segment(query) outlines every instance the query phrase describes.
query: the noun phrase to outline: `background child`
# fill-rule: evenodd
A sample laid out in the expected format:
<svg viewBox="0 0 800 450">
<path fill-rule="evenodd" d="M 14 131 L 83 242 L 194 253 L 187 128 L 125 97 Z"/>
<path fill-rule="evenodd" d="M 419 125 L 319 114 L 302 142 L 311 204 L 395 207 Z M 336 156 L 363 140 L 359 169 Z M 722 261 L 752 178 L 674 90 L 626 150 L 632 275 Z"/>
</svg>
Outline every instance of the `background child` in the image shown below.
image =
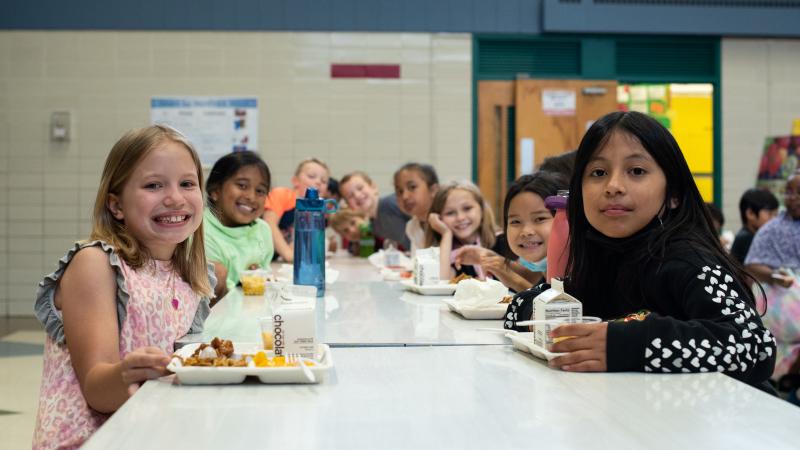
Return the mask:
<svg viewBox="0 0 800 450">
<path fill-rule="evenodd" d="M 484 274 L 479 265 L 462 265 L 457 268 L 454 264 L 454 255 L 452 251 L 466 245 L 474 245 L 493 249 L 496 242 L 494 216 L 491 209 L 484 199 L 478 187 L 467 181 L 449 183 L 441 188 L 433 199 L 428 220 L 429 226 L 426 232 L 426 247 L 440 246 L 440 278 L 445 281 L 463 273 L 474 277 L 483 278 Z"/>
<path fill-rule="evenodd" d="M 202 171 L 199 159 L 189 142 L 174 129 L 157 125 L 127 133 L 115 144 L 106 160 L 95 204 L 91 240 L 76 243 L 59 262 L 59 268 L 40 282 L 35 305 L 36 314 L 47 330 L 42 381 L 33 449 L 78 447 L 115 411 L 119 408 L 143 381 L 163 376 L 176 339 L 189 332 L 200 332 L 209 311 L 208 298 L 213 292 L 213 274 L 205 260 L 201 222 L 203 205 Z"/>
<path fill-rule="evenodd" d="M 568 206 L 570 229 L 570 251 L 567 290 L 583 302 L 584 314 L 613 319 L 640 312 L 637 319 L 593 324 L 574 324 L 561 326 L 552 331 L 552 337 L 574 337 L 554 344 L 552 351 L 568 353 L 550 361 L 551 366 L 573 371 L 723 372 L 752 385 L 762 384 L 771 374 L 775 358 L 775 339 L 762 325 L 742 267 L 726 254 L 715 235 L 710 218 L 681 151 L 671 134 L 654 119 L 638 112 L 616 112 L 604 116 L 590 127 L 579 146 Z"/>
<path fill-rule="evenodd" d="M 800 358 L 800 286 L 797 272 L 800 268 L 800 175 L 794 175 L 787 180 L 784 196 L 786 210 L 760 228 L 754 237 L 745 261 L 748 272 L 752 273 L 761 283 L 765 290 L 768 304 L 764 318 L 764 322 L 777 339 L 777 363 L 772 377 L 777 380 L 784 375 L 791 372 L 800 373 L 800 366 L 794 363 L 794 369 L 790 371 L 791 365 Z"/>
<path fill-rule="evenodd" d="M 365 213 L 349 208 L 345 208 L 330 216 L 329 222 L 334 231 L 338 233 L 347 244 L 347 248 L 350 253 L 356 256 L 368 256 L 382 245 L 382 240 L 376 239 L 372 233 L 369 221 Z M 371 245 L 372 249 L 364 248 L 360 248 L 362 244 Z"/>
<path fill-rule="evenodd" d="M 278 187 L 273 189 L 269 194 L 264 206 L 263 218 L 270 226 L 272 233 L 275 250 L 285 261 L 292 262 L 294 257 L 292 242 L 293 236 L 294 214 L 296 199 L 305 197 L 306 188 L 314 187 L 322 194 L 326 190 L 330 173 L 327 164 L 316 158 L 309 158 L 304 160 L 299 164 L 291 181 L 293 188 Z"/>
<path fill-rule="evenodd" d="M 739 206 L 742 228 L 736 235 L 731 248 L 731 254 L 743 265 L 755 234 L 759 229 L 777 215 L 779 204 L 777 199 L 770 191 L 763 189 L 749 189 L 745 191 L 740 199 Z"/>
<path fill-rule="evenodd" d="M 256 153 L 249 151 L 229 153 L 217 161 L 210 172 L 206 186 L 208 207 L 205 212 L 205 242 L 207 259 L 214 264 L 216 277 L 219 281 L 215 292 L 217 298 L 222 298 L 228 290 L 234 289 L 239 282 L 239 277 L 242 270 L 268 267 L 273 257 L 273 241 L 270 227 L 260 217 L 263 213 L 271 178 L 268 166 Z"/>
<path fill-rule="evenodd" d="M 480 264 L 485 271 L 495 277 L 512 290 L 520 292 L 543 281 L 546 268 L 547 245 L 553 220 L 553 211 L 546 208 L 544 201 L 547 197 L 556 195 L 559 190 L 567 189 L 567 181 L 560 174 L 540 171 L 532 175 L 523 175 L 510 186 L 504 202 L 503 227 L 510 251 L 516 257 L 514 261 L 491 250 L 476 246 L 466 246 L 456 251 L 455 262 L 457 267 L 462 264 Z"/>
<path fill-rule="evenodd" d="M 412 258 L 418 248 L 424 247 L 428 213 L 434 197 L 439 187 L 439 182 L 437 174 L 433 166 L 427 164 L 407 163 L 398 169 L 394 175 L 395 194 L 401 211 L 411 217 L 405 227 L 405 234 L 408 239 Z"/>
<path fill-rule="evenodd" d="M 392 194 L 379 198 L 377 186 L 367 174 L 361 171 L 354 171 L 342 177 L 339 186 L 340 192 L 350 208 L 366 213 L 371 222 L 374 235 L 379 238 L 396 242 L 404 249 L 410 249 L 410 244 L 405 234 L 405 227 L 410 217 L 399 208 L 396 196 Z"/>
</svg>

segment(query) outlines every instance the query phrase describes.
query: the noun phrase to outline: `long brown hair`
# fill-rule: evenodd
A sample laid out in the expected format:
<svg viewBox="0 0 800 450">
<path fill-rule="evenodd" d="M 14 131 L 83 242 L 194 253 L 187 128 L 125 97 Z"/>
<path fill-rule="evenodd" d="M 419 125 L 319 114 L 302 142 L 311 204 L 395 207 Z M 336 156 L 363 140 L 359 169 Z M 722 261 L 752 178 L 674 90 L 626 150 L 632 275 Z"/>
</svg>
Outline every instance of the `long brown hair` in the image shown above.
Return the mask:
<svg viewBox="0 0 800 450">
<path fill-rule="evenodd" d="M 493 211 L 483 197 L 479 189 L 474 183 L 467 181 L 459 181 L 446 184 L 439 189 L 433 199 L 429 213 L 434 213 L 441 214 L 444 208 L 448 196 L 455 190 L 462 190 L 470 193 L 481 208 L 481 220 L 479 232 L 481 246 L 487 248 L 494 246 L 496 239 L 496 226 Z M 441 234 L 435 231 L 432 226 L 427 225 L 425 233 L 425 237 L 426 247 L 437 245 L 441 239 Z"/>
<path fill-rule="evenodd" d="M 190 154 L 195 165 L 201 193 L 203 189 L 203 175 L 201 163 L 195 149 L 185 136 L 173 128 L 163 125 L 154 125 L 149 127 L 131 130 L 121 137 L 110 151 L 105 163 L 93 211 L 93 228 L 90 236 L 92 240 L 102 240 L 114 247 L 122 259 L 135 270 L 141 268 L 151 260 L 151 255 L 126 228 L 124 222 L 115 218 L 107 206 L 110 194 L 120 195 L 139 163 L 160 143 L 169 140 L 182 144 Z M 191 287 L 194 292 L 206 296 L 212 296 L 212 290 L 208 277 L 207 261 L 205 256 L 203 227 L 202 222 L 197 230 L 188 238 L 177 246 L 171 260 L 180 275 Z"/>
</svg>

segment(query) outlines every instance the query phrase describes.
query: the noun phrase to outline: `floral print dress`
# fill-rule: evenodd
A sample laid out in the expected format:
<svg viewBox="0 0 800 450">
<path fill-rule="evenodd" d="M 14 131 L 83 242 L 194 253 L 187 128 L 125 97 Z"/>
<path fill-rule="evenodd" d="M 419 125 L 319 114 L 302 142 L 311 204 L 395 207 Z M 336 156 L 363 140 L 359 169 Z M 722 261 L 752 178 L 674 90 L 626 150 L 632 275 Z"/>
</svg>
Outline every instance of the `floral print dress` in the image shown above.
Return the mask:
<svg viewBox="0 0 800 450">
<path fill-rule="evenodd" d="M 65 341 L 61 312 L 54 306 L 54 297 L 59 281 L 71 260 L 78 251 L 88 246 L 99 246 L 108 254 L 110 263 L 116 272 L 117 290 L 116 298 L 119 329 L 119 358 L 138 348 L 148 346 L 158 347 L 168 354 L 172 354 L 174 341 L 188 332 L 199 332 L 209 312 L 208 299 L 197 294 L 173 271 L 169 262 L 155 261 L 136 271 L 126 264 L 108 244 L 98 241 L 76 244 L 59 262 L 59 268 L 40 282 L 36 302 L 36 316 L 45 326 L 47 333 L 44 355 L 44 364 L 38 412 L 33 442 L 33 449 L 59 449 L 78 448 L 111 416 L 92 410 L 84 399 Z"/>
</svg>

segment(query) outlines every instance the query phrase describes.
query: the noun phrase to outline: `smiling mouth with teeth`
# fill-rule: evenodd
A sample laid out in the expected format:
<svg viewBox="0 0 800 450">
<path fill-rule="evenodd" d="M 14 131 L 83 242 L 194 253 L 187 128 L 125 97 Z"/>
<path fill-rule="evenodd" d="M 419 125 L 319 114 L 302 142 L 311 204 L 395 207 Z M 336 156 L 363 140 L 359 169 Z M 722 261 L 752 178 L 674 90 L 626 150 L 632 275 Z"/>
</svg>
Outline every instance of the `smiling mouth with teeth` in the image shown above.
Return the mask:
<svg viewBox="0 0 800 450">
<path fill-rule="evenodd" d="M 180 215 L 178 216 L 173 216 L 159 217 L 154 219 L 155 221 L 163 223 L 179 223 L 184 221 L 189 217 L 185 215 Z"/>
</svg>

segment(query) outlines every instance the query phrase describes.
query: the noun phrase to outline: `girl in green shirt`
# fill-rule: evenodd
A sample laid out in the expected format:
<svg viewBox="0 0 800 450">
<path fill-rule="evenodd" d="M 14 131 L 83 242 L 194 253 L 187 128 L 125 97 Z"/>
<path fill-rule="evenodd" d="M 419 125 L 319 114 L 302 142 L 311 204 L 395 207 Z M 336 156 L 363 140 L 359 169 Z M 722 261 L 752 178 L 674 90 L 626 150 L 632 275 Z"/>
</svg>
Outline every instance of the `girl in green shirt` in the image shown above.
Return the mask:
<svg viewBox="0 0 800 450">
<path fill-rule="evenodd" d="M 213 263 L 218 280 L 226 280 L 226 283 L 218 282 L 215 292 L 218 300 L 238 284 L 241 271 L 249 269 L 267 268 L 273 257 L 273 244 L 270 227 L 260 218 L 264 211 L 264 203 L 269 191 L 271 178 L 269 168 L 256 152 L 244 151 L 229 154 L 219 159 L 211 170 L 206 186 L 208 194 L 204 220 L 206 254 L 209 261 Z"/>
</svg>

